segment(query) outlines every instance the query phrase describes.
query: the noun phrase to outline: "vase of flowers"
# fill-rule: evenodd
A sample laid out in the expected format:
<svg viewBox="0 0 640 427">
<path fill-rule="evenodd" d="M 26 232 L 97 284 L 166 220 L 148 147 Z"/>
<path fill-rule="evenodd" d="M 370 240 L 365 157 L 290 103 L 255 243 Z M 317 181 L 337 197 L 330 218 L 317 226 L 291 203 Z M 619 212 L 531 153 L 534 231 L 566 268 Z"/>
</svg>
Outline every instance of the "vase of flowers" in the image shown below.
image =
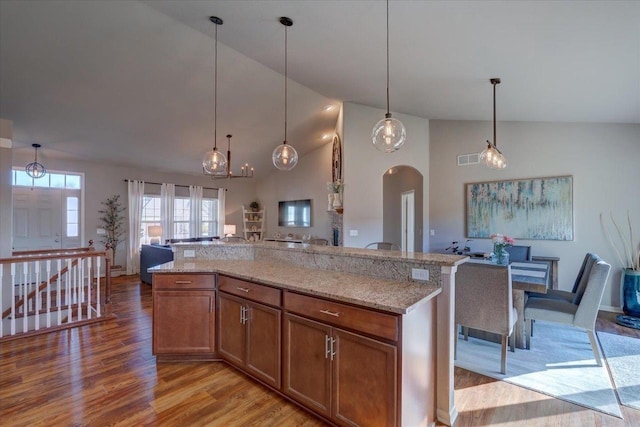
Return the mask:
<svg viewBox="0 0 640 427">
<path fill-rule="evenodd" d="M 501 234 L 492 234 L 491 238 L 493 242 L 493 252 L 491 256 L 492 262 L 498 265 L 509 265 L 509 253 L 504 249 L 508 246 L 512 246 L 515 242 L 513 238 L 509 236 Z"/>
<path fill-rule="evenodd" d="M 635 239 L 630 212 L 627 212 L 627 223 L 628 230 L 624 230 L 615 220 L 612 214 L 610 214 L 611 222 L 614 225 L 615 233 L 605 223 L 602 213 L 600 216 L 601 225 L 610 244 L 614 250 L 623 268 L 621 276 L 621 293 L 623 309 L 626 316 L 617 316 L 617 323 L 628 326 L 640 329 L 640 288 L 640 244 Z"/>
<path fill-rule="evenodd" d="M 344 183 L 340 180 L 332 182 L 327 182 L 327 188 L 330 193 L 328 198 L 329 204 L 329 210 L 342 208 L 342 192 L 344 188 Z"/>
</svg>

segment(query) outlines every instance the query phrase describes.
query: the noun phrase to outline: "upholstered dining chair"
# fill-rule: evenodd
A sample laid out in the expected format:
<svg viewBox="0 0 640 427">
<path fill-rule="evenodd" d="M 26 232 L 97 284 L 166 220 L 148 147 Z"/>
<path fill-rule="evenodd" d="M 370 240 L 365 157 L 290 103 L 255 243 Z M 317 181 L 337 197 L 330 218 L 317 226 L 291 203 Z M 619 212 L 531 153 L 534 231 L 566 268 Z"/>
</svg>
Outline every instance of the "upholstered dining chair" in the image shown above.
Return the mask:
<svg viewBox="0 0 640 427">
<path fill-rule="evenodd" d="M 510 348 L 513 353 L 515 346 L 515 339 L 514 328 L 517 318 L 517 313 L 513 305 L 512 291 L 511 268 L 502 266 L 466 263 L 459 266 L 455 278 L 455 322 L 458 327 L 462 326 L 464 333 L 464 338 L 467 339 L 468 327 L 501 335 L 501 373 L 506 374 L 507 341 L 510 336 Z"/>
<path fill-rule="evenodd" d="M 307 242 L 310 244 L 315 245 L 322 245 L 327 246 L 329 245 L 329 241 L 327 239 L 321 238 L 314 238 L 316 239 L 311 239 Z"/>
<path fill-rule="evenodd" d="M 595 322 L 611 266 L 594 254 L 589 254 L 585 261 L 585 268 L 591 263 L 591 267 L 585 269 L 571 300 L 566 299 L 530 296 L 525 304 L 524 314 L 526 333 L 526 349 L 530 348 L 532 321 L 539 320 L 573 326 L 587 332 L 597 365 L 602 366 L 601 358 L 595 334 Z"/>
<path fill-rule="evenodd" d="M 567 291 L 558 289 L 548 289 L 546 293 L 540 293 L 530 292 L 526 295 L 529 297 L 543 298 L 563 300 L 573 302 L 576 298 L 577 291 L 583 292 L 587 282 L 591 268 L 596 263 L 599 258 L 596 254 L 591 253 L 587 253 L 584 258 L 575 280 L 571 291 Z"/>
<path fill-rule="evenodd" d="M 369 249 L 388 250 L 401 250 L 400 246 L 394 243 L 386 242 L 374 242 L 365 246 L 365 249 Z"/>
<path fill-rule="evenodd" d="M 508 246 L 504 248 L 509 254 L 509 261 L 512 262 L 531 261 L 531 246 L 514 245 L 512 246 Z"/>
</svg>

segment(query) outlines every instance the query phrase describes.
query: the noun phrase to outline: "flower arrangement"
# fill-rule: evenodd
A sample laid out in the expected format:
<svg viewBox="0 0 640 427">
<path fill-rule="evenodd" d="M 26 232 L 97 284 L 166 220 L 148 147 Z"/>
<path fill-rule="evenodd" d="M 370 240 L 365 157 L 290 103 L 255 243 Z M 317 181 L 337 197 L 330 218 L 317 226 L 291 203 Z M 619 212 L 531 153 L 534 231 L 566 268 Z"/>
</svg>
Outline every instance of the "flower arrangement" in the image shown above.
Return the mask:
<svg viewBox="0 0 640 427">
<path fill-rule="evenodd" d="M 340 180 L 337 180 L 333 182 L 327 182 L 327 188 L 329 192 L 334 193 L 342 193 L 345 184 Z"/>
<path fill-rule="evenodd" d="M 626 236 L 622 229 L 615 220 L 612 214 L 610 214 L 611 221 L 621 244 L 619 246 L 614 243 L 614 235 L 606 225 L 602 214 L 600 214 L 600 220 L 602 227 L 609 242 L 616 254 L 619 260 L 625 269 L 636 271 L 640 271 L 640 244 L 635 241 L 630 212 L 627 212 L 628 231 L 630 235 Z"/>
<path fill-rule="evenodd" d="M 504 265 L 508 264 L 508 257 L 504 248 L 515 244 L 515 239 L 509 236 L 501 234 L 493 234 L 490 236 L 493 242 L 493 259 L 495 263 L 499 264 Z"/>
</svg>

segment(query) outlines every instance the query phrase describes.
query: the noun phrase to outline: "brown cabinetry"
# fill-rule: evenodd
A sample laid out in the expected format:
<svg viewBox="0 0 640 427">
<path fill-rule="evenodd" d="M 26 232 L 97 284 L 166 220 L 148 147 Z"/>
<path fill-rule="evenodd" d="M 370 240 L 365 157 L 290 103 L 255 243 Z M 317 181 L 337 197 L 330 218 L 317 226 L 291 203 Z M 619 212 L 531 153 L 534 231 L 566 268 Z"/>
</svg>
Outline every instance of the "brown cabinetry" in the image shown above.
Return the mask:
<svg viewBox="0 0 640 427">
<path fill-rule="evenodd" d="M 153 353 L 160 358 L 188 358 L 207 359 L 215 357 L 215 275 L 154 274 L 153 279 Z"/>
<path fill-rule="evenodd" d="M 254 377 L 279 390 L 281 383 L 281 332 L 280 328 L 281 318 L 281 310 L 277 307 L 271 307 L 261 302 L 275 303 L 280 304 L 280 290 L 249 282 L 220 275 L 220 287 L 218 320 L 219 354 L 226 360 L 247 372 Z M 226 292 L 240 293 L 246 297 L 239 297 Z"/>
<path fill-rule="evenodd" d="M 386 323 L 392 320 L 394 316 L 311 297 L 285 292 L 284 309 L 299 312 L 303 306 L 308 310 L 301 314 L 314 320 L 290 313 L 285 313 L 284 323 L 283 392 L 313 410 L 341 425 L 374 425 L 394 426 L 398 424 L 398 353 L 396 345 L 342 329 L 337 326 L 367 323 L 367 318 L 374 322 Z M 389 335 L 390 328 L 383 328 L 380 334 Z M 322 316 L 328 316 L 332 319 L 325 321 Z M 311 310 L 311 305 L 317 309 Z"/>
</svg>

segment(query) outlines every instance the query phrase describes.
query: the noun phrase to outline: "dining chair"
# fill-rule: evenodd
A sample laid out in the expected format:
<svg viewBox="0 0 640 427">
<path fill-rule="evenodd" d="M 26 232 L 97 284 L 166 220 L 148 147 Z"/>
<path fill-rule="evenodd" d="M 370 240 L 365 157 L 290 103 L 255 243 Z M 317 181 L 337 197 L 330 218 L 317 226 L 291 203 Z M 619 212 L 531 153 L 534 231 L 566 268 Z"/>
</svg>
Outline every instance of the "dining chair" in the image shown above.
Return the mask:
<svg viewBox="0 0 640 427">
<path fill-rule="evenodd" d="M 307 242 L 310 244 L 315 245 L 320 245 L 329 246 L 329 242 L 327 239 L 321 238 L 317 238 L 313 239 L 311 239 Z"/>
<path fill-rule="evenodd" d="M 572 300 L 538 297 L 529 297 L 525 305 L 524 313 L 526 334 L 526 349 L 530 348 L 532 321 L 539 320 L 573 326 L 587 332 L 597 365 L 602 366 L 602 362 L 595 334 L 595 323 L 611 266 L 595 254 L 588 254 L 594 260 L 590 269 L 584 271 Z M 586 267 L 589 263 L 589 259 L 586 259 Z"/>
<path fill-rule="evenodd" d="M 374 242 L 365 246 L 365 249 L 369 249 L 388 250 L 401 250 L 400 246 L 394 243 L 386 242 Z"/>
<path fill-rule="evenodd" d="M 455 278 L 455 324 L 463 329 L 464 338 L 466 341 L 468 328 L 476 329 L 501 335 L 501 373 L 506 374 L 507 341 L 510 336 L 510 348 L 513 353 L 515 346 L 514 326 L 517 320 L 517 312 L 513 305 L 511 271 L 511 267 L 493 265 L 465 263 L 459 266 Z"/>
<path fill-rule="evenodd" d="M 553 299 L 563 300 L 572 302 L 576 299 L 576 295 L 579 290 L 583 292 L 587 282 L 591 268 L 596 263 L 599 258 L 596 254 L 591 253 L 587 253 L 584 258 L 575 280 L 571 291 L 567 291 L 558 289 L 548 289 L 546 293 L 528 292 L 527 296 L 531 297 Z"/>
<path fill-rule="evenodd" d="M 514 245 L 512 246 L 508 246 L 504 248 L 509 254 L 509 261 L 514 262 L 531 261 L 531 246 Z"/>
</svg>

